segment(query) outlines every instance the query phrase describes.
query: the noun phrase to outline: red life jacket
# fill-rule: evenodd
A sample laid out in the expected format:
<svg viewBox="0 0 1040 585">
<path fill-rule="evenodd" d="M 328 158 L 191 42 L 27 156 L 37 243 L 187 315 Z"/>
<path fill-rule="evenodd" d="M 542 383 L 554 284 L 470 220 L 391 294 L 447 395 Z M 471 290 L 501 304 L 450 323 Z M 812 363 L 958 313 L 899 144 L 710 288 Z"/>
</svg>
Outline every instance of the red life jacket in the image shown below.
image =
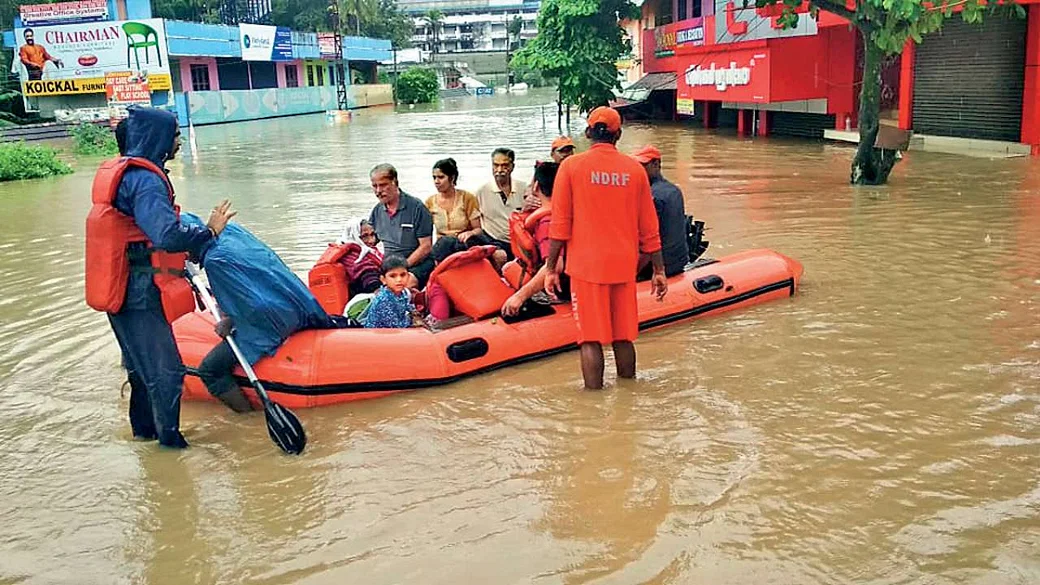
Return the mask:
<svg viewBox="0 0 1040 585">
<path fill-rule="evenodd" d="M 501 278 L 490 263 L 490 259 L 497 249 L 495 246 L 476 246 L 467 250 L 453 254 L 437 265 L 429 278 L 429 282 L 438 284 L 442 287 L 453 305 L 458 311 L 474 319 L 478 319 L 498 313 L 504 303 L 514 292 Z"/>
<path fill-rule="evenodd" d="M 343 314 L 345 306 L 350 298 L 349 281 L 345 267 L 339 262 L 348 252 L 360 248 L 356 243 L 330 244 L 309 273 L 308 283 L 310 290 L 324 310 L 329 314 L 334 315 Z"/>
<path fill-rule="evenodd" d="M 176 318 L 195 310 L 195 296 L 185 276 L 185 264 L 188 254 L 162 251 L 151 247 L 151 243 L 130 216 L 124 214 L 113 206 L 124 173 L 131 167 L 145 168 L 161 177 L 167 186 L 171 203 L 174 202 L 173 188 L 162 169 L 146 159 L 134 157 L 122 157 L 103 162 L 95 175 L 92 190 L 92 207 L 86 220 L 86 303 L 95 310 L 111 313 L 119 313 L 124 303 L 131 269 L 127 249 L 128 244 L 147 241 L 154 282 L 160 292 L 165 318 L 172 323 Z M 179 213 L 179 207 L 174 205 L 175 212 Z"/>
<path fill-rule="evenodd" d="M 515 211 L 511 214 L 509 226 L 511 248 L 519 266 L 524 270 L 518 281 L 521 286 L 536 273 L 545 259 L 541 257 L 538 245 L 534 238 L 534 232 L 540 220 L 551 213 L 551 207 L 544 206 L 531 212 L 521 212 Z"/>
</svg>

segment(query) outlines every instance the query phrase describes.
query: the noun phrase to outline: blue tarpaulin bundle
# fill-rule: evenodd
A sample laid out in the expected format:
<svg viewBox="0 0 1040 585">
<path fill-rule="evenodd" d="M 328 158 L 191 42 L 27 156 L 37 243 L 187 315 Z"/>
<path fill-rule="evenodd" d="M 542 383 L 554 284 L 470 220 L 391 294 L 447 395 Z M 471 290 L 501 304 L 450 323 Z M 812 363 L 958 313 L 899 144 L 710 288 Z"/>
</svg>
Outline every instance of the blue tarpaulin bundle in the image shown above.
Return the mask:
<svg viewBox="0 0 1040 585">
<path fill-rule="evenodd" d="M 274 251 L 238 224 L 230 223 L 215 241 L 204 253 L 202 261 L 211 289 L 223 314 L 231 318 L 235 328 L 235 339 L 247 360 L 252 364 L 262 357 L 272 355 L 291 334 L 304 329 L 331 327 L 329 317 L 306 286 L 284 263 Z M 181 213 L 181 220 L 189 224 L 204 225 L 201 219 L 189 213 Z"/>
</svg>

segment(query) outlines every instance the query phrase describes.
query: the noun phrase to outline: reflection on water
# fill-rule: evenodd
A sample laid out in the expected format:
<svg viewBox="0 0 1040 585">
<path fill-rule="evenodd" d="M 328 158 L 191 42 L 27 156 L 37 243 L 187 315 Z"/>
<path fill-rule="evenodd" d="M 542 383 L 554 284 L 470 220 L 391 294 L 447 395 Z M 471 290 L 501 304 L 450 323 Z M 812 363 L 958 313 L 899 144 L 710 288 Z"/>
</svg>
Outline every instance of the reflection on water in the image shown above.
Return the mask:
<svg viewBox="0 0 1040 585">
<path fill-rule="evenodd" d="M 649 333 L 639 343 L 641 378 L 597 393 L 582 392 L 576 354 L 563 355 L 434 390 L 301 413 L 312 442 L 304 458 L 280 457 L 268 440 L 260 413 L 239 417 L 214 405 L 185 405 L 183 427 L 194 448 L 173 454 L 131 440 L 125 422 L 118 351 L 105 320 L 82 304 L 82 242 L 92 164 L 60 179 L 0 185 L 0 327 L 0 518 L 0 583 L 638 583 L 1033 583 L 1040 579 L 1040 336 L 1040 166 L 1028 159 L 990 161 L 909 152 L 887 188 L 853 189 L 845 185 L 850 149 L 831 145 L 774 139 L 740 140 L 685 125 L 626 126 L 622 148 L 653 142 L 665 153 L 665 173 L 685 190 L 688 208 L 710 227 L 711 255 L 768 246 L 800 259 L 807 269 L 803 292 L 790 300 Z M 362 110 L 346 125 L 330 125 L 321 115 L 198 129 L 199 152 L 170 166 L 181 204 L 203 212 L 224 196 L 234 199 L 241 222 L 267 241 L 302 275 L 350 214 L 366 214 L 375 202 L 367 183 L 367 170 L 381 161 L 398 165 L 404 190 L 421 198 L 433 192 L 430 165 L 446 155 L 459 160 L 462 187 L 473 190 L 490 178 L 490 151 L 501 145 L 517 149 L 519 177 L 527 179 L 534 159 L 547 157 L 556 121 L 543 94 L 531 93 L 400 110 Z"/>
</svg>

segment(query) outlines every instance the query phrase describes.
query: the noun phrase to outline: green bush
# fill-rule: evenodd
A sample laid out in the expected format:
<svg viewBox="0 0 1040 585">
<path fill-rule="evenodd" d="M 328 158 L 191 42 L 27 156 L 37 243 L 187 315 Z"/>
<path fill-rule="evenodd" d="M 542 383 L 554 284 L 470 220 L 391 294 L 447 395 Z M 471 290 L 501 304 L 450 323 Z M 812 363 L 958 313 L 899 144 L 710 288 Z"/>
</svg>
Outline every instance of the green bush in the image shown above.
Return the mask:
<svg viewBox="0 0 1040 585">
<path fill-rule="evenodd" d="M 91 156 L 96 155 L 109 156 L 118 154 L 118 146 L 113 132 L 109 127 L 91 123 L 80 123 L 73 131 L 75 146 L 74 150 L 76 154 Z"/>
<path fill-rule="evenodd" d="M 397 87 L 398 95 L 398 101 L 405 103 L 430 103 L 437 100 L 439 92 L 439 86 L 436 73 L 433 69 L 413 67 L 400 74 Z"/>
<path fill-rule="evenodd" d="M 58 158 L 57 153 L 54 149 L 44 146 L 33 146 L 20 143 L 0 144 L 0 181 L 7 181 L 40 178 L 73 173 L 72 169 Z"/>
</svg>

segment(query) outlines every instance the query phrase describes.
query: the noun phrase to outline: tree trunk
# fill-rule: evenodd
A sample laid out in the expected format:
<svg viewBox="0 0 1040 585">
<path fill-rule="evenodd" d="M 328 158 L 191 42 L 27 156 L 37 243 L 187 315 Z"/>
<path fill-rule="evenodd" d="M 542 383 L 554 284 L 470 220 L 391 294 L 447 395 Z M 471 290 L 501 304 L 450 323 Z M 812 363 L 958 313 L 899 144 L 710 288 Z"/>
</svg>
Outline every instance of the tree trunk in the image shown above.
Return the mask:
<svg viewBox="0 0 1040 585">
<path fill-rule="evenodd" d="M 395 108 L 398 104 L 398 78 L 397 55 L 397 49 L 395 45 L 393 48 L 393 74 L 394 72 L 393 81 L 393 99 Z"/>
<path fill-rule="evenodd" d="M 850 180 L 852 184 L 865 185 L 880 185 L 886 183 L 889 175 L 898 158 L 898 151 L 887 149 L 876 148 L 875 144 L 880 130 L 881 68 L 884 52 L 869 39 L 869 31 L 861 28 L 864 46 L 864 60 L 859 109 L 859 143 L 852 164 Z"/>
<path fill-rule="evenodd" d="M 563 134 L 563 111 L 562 92 L 562 88 L 559 88 L 558 91 L 557 111 L 558 117 L 558 130 L 561 135 Z"/>
</svg>

